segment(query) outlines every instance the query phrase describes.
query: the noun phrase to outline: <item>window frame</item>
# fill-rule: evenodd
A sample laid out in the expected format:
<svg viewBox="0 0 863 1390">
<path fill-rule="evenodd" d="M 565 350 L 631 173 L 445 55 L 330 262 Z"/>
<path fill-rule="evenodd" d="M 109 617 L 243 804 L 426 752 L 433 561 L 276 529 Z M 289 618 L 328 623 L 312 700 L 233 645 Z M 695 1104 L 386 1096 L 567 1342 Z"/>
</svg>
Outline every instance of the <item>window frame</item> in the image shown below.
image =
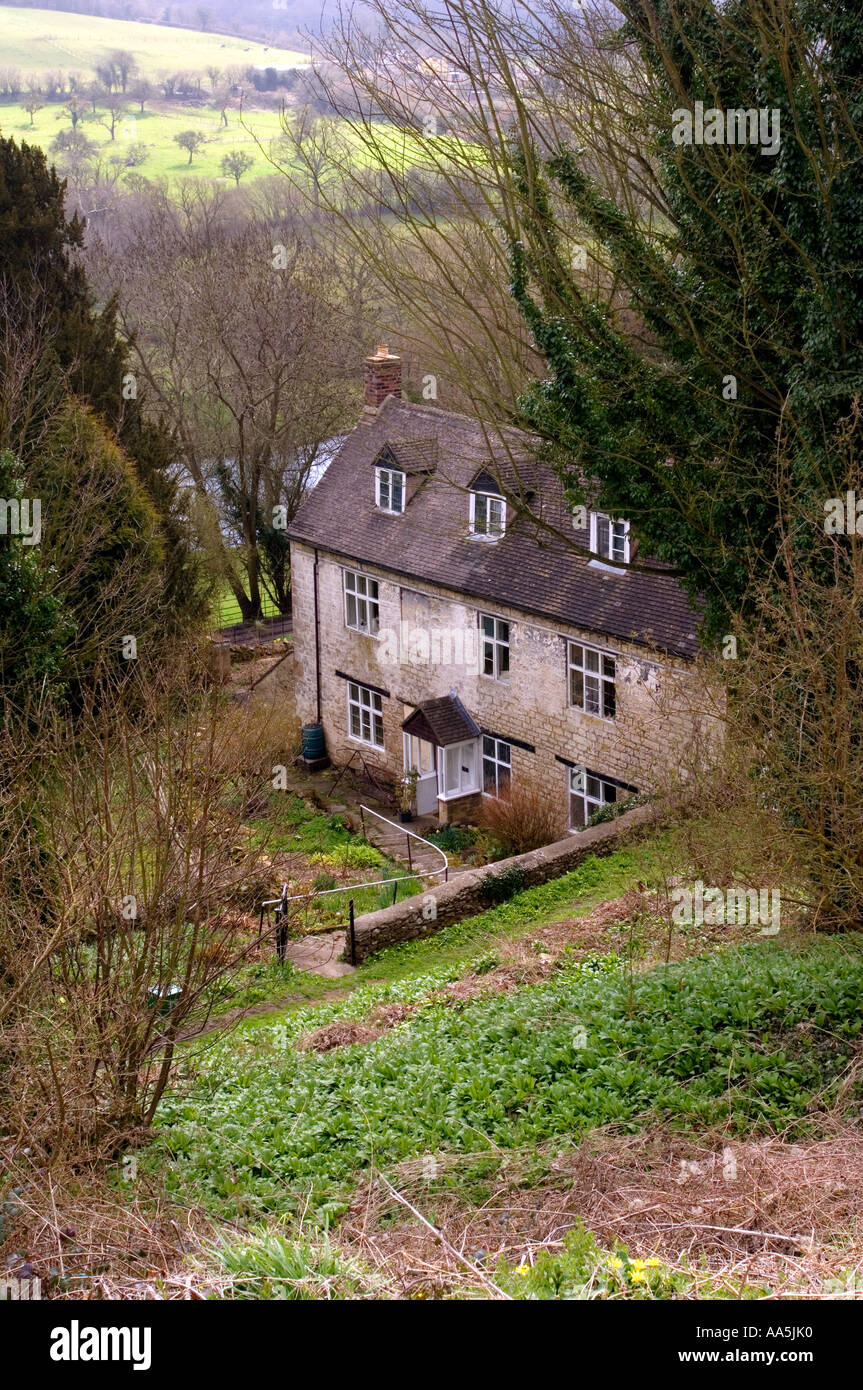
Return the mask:
<svg viewBox="0 0 863 1390">
<path fill-rule="evenodd" d="M 483 734 L 480 754 L 482 761 L 482 788 L 483 794 L 499 800 L 508 798 L 512 780 L 512 744 L 493 735 Z M 487 778 L 486 764 L 492 764 L 494 771 L 492 779 Z M 504 786 L 501 786 L 501 769 L 505 770 Z M 506 750 L 506 758 L 501 757 L 501 750 Z M 489 781 L 493 781 L 494 790 L 490 790 Z M 487 745 L 492 745 L 491 751 L 487 750 Z"/>
<path fill-rule="evenodd" d="M 387 465 L 375 465 L 375 489 L 376 505 L 379 510 L 389 515 L 400 515 L 404 514 L 406 503 L 406 475 L 404 471 Z M 384 505 L 382 500 L 384 477 L 385 475 L 387 480 L 386 484 L 388 500 L 391 504 L 393 491 L 393 479 L 398 477 L 401 499 L 401 505 L 398 509 L 390 505 Z"/>
<path fill-rule="evenodd" d="M 630 564 L 630 524 L 628 520 L 612 518 L 608 513 L 590 511 L 590 537 L 589 544 L 590 552 L 605 562 L 624 564 Z M 600 521 L 608 524 L 608 537 L 606 549 L 602 548 L 600 542 Z M 615 543 L 619 539 L 621 554 L 615 554 Z"/>
<path fill-rule="evenodd" d="M 380 750 L 385 750 L 385 736 L 383 720 L 382 697 L 379 692 L 358 682 L 348 681 L 346 685 L 347 720 L 347 735 L 350 740 Z M 356 709 L 360 733 L 353 732 L 352 713 Z M 368 725 L 369 737 L 364 736 L 364 721 Z M 374 737 L 379 723 L 380 742 Z"/>
<path fill-rule="evenodd" d="M 379 581 L 361 571 L 343 568 L 344 623 L 346 628 L 368 636 L 377 637 L 380 629 L 380 604 Z M 352 600 L 356 616 L 356 622 L 350 622 L 349 611 L 349 600 Z M 360 620 L 361 606 L 366 608 L 368 622 L 364 625 Z M 362 593 L 359 588 L 360 581 L 366 588 Z M 349 587 L 349 580 L 353 580 L 353 586 Z M 370 590 L 370 586 L 374 586 L 374 595 Z"/>
<path fill-rule="evenodd" d="M 477 738 L 458 741 L 458 743 L 439 747 L 437 751 L 438 800 L 447 801 L 474 794 L 482 789 L 479 780 L 482 755 Z M 463 766 L 462 760 L 465 748 L 473 751 L 472 764 L 473 780 L 466 785 L 462 785 Z M 450 755 L 457 756 L 458 778 L 458 787 L 450 789 L 448 785 L 448 762 Z"/>
<path fill-rule="evenodd" d="M 481 675 L 488 679 L 500 681 L 508 681 L 511 669 L 511 623 L 492 614 L 479 611 L 478 617 Z M 492 672 L 485 671 L 487 648 L 491 648 L 492 658 Z M 487 634 L 483 625 L 490 621 L 493 625 L 492 635 Z M 501 664 L 501 654 L 504 650 L 506 654 L 505 667 Z M 506 637 L 498 635 L 501 626 L 506 629 Z"/>
<path fill-rule="evenodd" d="M 616 803 L 620 789 L 614 781 L 591 772 L 584 766 L 568 768 L 567 785 L 568 809 L 568 825 L 571 833 L 577 833 L 586 828 L 593 813 L 602 806 Z M 583 818 L 582 824 L 576 823 L 573 816 L 573 803 L 580 800 Z M 573 780 L 580 777 L 582 784 L 582 790 L 573 786 Z M 604 795 L 609 790 L 613 792 L 611 796 Z M 591 789 L 591 783 L 595 784 L 595 788 Z"/>
<path fill-rule="evenodd" d="M 615 722 L 617 715 L 617 697 L 616 693 L 617 659 L 614 653 L 571 639 L 567 639 L 567 687 L 568 707 L 594 718 L 600 718 L 608 722 Z M 597 708 L 588 708 L 588 695 L 589 683 L 596 686 L 596 698 Z M 581 702 L 574 698 L 575 676 L 580 676 Z M 588 654 L 596 657 L 596 670 L 592 669 L 588 663 Z M 582 652 L 581 663 L 573 659 L 573 648 Z M 609 662 L 612 668 L 610 675 L 606 668 Z"/>
<path fill-rule="evenodd" d="M 487 541 L 495 542 L 501 539 L 506 533 L 506 518 L 507 508 L 506 499 L 498 494 L 471 489 L 470 496 L 469 522 L 470 534 Z M 494 503 L 500 506 L 500 531 L 493 531 L 488 529 L 491 523 L 490 508 L 489 503 Z M 482 499 L 486 505 L 486 524 L 485 529 L 479 529 L 477 521 L 477 499 Z"/>
</svg>

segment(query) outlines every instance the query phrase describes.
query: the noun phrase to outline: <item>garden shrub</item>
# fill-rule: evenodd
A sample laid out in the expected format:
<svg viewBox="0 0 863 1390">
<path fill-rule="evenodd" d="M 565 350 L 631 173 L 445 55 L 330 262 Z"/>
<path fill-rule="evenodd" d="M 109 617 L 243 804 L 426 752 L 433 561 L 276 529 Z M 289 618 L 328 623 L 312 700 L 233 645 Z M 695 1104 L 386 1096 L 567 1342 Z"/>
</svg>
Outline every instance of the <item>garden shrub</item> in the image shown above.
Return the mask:
<svg viewBox="0 0 863 1390">
<path fill-rule="evenodd" d="M 524 871 L 519 865 L 512 865 L 496 874 L 487 875 L 481 882 L 478 888 L 478 895 L 483 902 L 490 904 L 497 904 L 508 900 L 523 888 L 525 878 Z"/>
</svg>

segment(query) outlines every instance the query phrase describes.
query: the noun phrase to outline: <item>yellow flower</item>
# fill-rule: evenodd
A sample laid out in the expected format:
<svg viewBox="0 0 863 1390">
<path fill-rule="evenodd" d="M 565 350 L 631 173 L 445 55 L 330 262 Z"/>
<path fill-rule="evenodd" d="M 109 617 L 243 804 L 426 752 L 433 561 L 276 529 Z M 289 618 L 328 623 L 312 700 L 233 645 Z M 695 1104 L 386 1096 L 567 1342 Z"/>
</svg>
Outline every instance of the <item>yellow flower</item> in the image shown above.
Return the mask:
<svg viewBox="0 0 863 1390">
<path fill-rule="evenodd" d="M 645 1262 L 640 1259 L 634 1259 L 630 1262 L 632 1270 L 643 1270 L 645 1266 Z"/>
<path fill-rule="evenodd" d="M 622 1260 L 615 1256 L 608 1257 L 607 1264 L 608 1268 L 614 1270 L 618 1270 L 622 1268 L 623 1264 Z"/>
<path fill-rule="evenodd" d="M 529 1272 L 529 1267 L 525 1265 L 522 1265 L 517 1268 L 516 1273 L 521 1276 L 526 1276 Z"/>
<path fill-rule="evenodd" d="M 632 1269 L 630 1277 L 633 1283 L 645 1282 L 646 1276 L 643 1271 L 644 1270 Z"/>
<path fill-rule="evenodd" d="M 660 1267 L 661 1262 L 658 1258 L 652 1257 L 645 1262 L 648 1267 Z"/>
</svg>

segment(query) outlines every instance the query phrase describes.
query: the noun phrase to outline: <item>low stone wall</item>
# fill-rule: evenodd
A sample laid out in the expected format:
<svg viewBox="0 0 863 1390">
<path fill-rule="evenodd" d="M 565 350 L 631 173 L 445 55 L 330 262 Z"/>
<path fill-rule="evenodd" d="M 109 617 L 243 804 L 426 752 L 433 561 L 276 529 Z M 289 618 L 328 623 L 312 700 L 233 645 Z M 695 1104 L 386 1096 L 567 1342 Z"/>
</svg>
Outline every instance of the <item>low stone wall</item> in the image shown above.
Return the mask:
<svg viewBox="0 0 863 1390">
<path fill-rule="evenodd" d="M 462 873 L 447 883 L 430 879 L 428 889 L 388 908 L 359 916 L 355 923 L 355 958 L 356 964 L 378 950 L 412 939 L 432 934 L 450 924 L 488 909 L 490 902 L 480 894 L 480 886 L 484 879 L 517 865 L 523 871 L 523 888 L 536 886 L 569 872 L 590 855 L 608 855 L 624 843 L 643 833 L 645 826 L 655 820 L 655 808 L 646 805 L 636 807 L 611 821 L 588 829 L 541 849 Z"/>
</svg>

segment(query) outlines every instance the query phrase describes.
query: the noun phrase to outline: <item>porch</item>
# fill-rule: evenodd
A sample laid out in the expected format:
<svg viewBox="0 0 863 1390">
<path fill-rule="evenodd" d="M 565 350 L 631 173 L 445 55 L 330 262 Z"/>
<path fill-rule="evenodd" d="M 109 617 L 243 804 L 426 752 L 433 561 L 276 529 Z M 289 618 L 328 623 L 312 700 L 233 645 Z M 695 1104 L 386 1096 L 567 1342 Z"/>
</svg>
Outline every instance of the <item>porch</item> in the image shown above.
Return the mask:
<svg viewBox="0 0 863 1390">
<path fill-rule="evenodd" d="M 403 765 L 406 772 L 416 770 L 416 809 L 418 817 L 437 816 L 441 824 L 476 819 L 482 804 L 482 732 L 464 706 L 456 693 L 452 690 L 449 695 L 423 702 L 402 722 L 403 744 Z"/>
</svg>

